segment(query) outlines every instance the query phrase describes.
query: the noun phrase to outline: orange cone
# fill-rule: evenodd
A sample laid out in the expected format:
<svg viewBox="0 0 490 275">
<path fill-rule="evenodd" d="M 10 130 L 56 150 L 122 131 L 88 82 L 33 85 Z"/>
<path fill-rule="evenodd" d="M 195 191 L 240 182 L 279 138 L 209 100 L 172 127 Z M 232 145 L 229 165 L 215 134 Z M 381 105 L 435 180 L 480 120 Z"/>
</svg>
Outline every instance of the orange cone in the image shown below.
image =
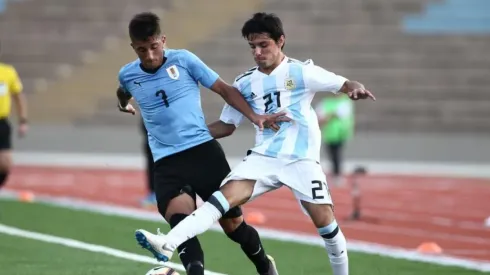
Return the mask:
<svg viewBox="0 0 490 275">
<path fill-rule="evenodd" d="M 29 203 L 34 201 L 34 194 L 32 192 L 28 191 L 21 191 L 20 193 L 19 191 L 18 197 L 19 201 L 24 202 L 29 202 Z"/>
<path fill-rule="evenodd" d="M 246 213 L 244 217 L 246 222 L 250 224 L 260 225 L 265 223 L 266 219 L 265 215 L 263 213 L 256 211 Z"/>
<path fill-rule="evenodd" d="M 438 254 L 442 253 L 442 249 L 437 243 L 433 242 L 424 242 L 417 247 L 417 251 L 421 253 L 430 254 Z"/>
</svg>

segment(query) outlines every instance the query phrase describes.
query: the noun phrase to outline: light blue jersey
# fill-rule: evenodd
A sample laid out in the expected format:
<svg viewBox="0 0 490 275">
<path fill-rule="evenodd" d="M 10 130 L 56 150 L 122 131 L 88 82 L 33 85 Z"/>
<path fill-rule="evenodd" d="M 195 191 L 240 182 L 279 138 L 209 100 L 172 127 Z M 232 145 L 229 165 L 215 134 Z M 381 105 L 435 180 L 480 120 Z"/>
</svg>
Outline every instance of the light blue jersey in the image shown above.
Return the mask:
<svg viewBox="0 0 490 275">
<path fill-rule="evenodd" d="M 346 81 L 344 77 L 335 74 L 313 64 L 311 60 L 303 62 L 285 57 L 281 64 L 269 75 L 260 72 L 257 68 L 253 68 L 237 77 L 233 85 L 239 90 L 257 114 L 270 114 L 284 111 L 293 121 L 281 123 L 280 129 L 277 133 L 269 129 L 261 131 L 256 128 L 256 144 L 251 150 L 259 154 L 277 158 L 283 158 L 295 160 L 304 159 L 320 160 L 321 134 L 316 114 L 311 105 L 312 100 L 316 92 L 330 92 L 337 93 Z M 243 115 L 229 105 L 225 104 L 220 119 L 224 123 L 239 125 L 243 119 Z"/>
<path fill-rule="evenodd" d="M 215 83 L 219 76 L 207 66 L 194 54 L 186 50 L 176 50 L 168 49 L 164 52 L 166 60 L 162 66 L 154 73 L 150 73 L 143 70 L 138 59 L 122 67 L 119 73 L 120 87 L 132 96 L 139 106 L 145 126 L 148 131 L 148 141 L 155 161 L 167 156 L 180 152 L 208 141 L 212 139 L 206 124 L 204 115 L 201 106 L 199 83 L 208 89 Z"/>
</svg>

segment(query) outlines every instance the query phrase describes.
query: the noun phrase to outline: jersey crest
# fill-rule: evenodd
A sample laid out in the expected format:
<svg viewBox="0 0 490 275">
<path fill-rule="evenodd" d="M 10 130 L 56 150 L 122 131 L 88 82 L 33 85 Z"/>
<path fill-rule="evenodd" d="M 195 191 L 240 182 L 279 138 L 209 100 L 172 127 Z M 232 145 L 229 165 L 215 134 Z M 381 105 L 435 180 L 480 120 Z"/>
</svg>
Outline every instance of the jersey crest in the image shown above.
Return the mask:
<svg viewBox="0 0 490 275">
<path fill-rule="evenodd" d="M 168 74 L 171 79 L 177 80 L 179 77 L 179 71 L 176 65 L 173 65 L 171 66 L 166 69 Z"/>
<path fill-rule="evenodd" d="M 293 79 L 291 78 L 286 78 L 284 84 L 285 88 L 290 91 L 295 89 L 296 85 Z"/>
</svg>

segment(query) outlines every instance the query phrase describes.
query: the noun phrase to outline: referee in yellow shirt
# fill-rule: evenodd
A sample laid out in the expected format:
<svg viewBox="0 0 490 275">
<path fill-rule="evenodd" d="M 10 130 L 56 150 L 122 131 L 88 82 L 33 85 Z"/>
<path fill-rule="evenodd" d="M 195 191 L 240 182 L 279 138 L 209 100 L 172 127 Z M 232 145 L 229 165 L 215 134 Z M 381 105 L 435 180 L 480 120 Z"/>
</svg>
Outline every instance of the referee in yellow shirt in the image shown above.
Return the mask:
<svg viewBox="0 0 490 275">
<path fill-rule="evenodd" d="M 11 110 L 11 100 L 12 98 L 18 112 L 19 122 L 18 133 L 20 137 L 24 136 L 28 130 L 27 117 L 27 106 L 25 98 L 22 92 L 22 84 L 14 67 L 0 62 L 0 188 L 6 183 L 12 163 L 12 155 L 11 151 L 12 147 L 11 140 L 11 128 L 9 118 Z"/>
</svg>

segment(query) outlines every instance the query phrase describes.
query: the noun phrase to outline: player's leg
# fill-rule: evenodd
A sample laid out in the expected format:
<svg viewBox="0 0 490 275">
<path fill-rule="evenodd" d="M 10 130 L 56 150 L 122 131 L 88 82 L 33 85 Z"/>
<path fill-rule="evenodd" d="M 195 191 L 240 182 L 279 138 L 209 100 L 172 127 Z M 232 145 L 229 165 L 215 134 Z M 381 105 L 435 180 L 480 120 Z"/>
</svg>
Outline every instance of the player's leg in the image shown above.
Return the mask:
<svg viewBox="0 0 490 275">
<path fill-rule="evenodd" d="M 7 119 L 0 119 L 0 188 L 6 184 L 10 171 L 12 164 L 11 141 L 11 129 L 10 124 Z"/>
<path fill-rule="evenodd" d="M 301 201 L 302 205 L 307 212 L 317 229 L 325 244 L 325 246 L 330 262 L 333 271 L 333 275 L 348 275 L 349 273 L 347 247 L 346 239 L 338 224 L 337 224 L 331 204 L 319 204 L 306 201 Z"/>
<path fill-rule="evenodd" d="M 197 237 L 193 237 L 179 245 L 177 249 L 182 263 L 186 269 L 188 275 L 204 275 L 204 253 Z M 165 212 L 165 218 L 172 228 L 176 226 L 196 209 L 195 196 L 190 194 L 191 190 L 184 190 L 190 187 L 185 187 L 181 194 L 170 200 Z M 159 212 L 161 207 L 159 205 Z"/>
<path fill-rule="evenodd" d="M 281 176 L 280 179 L 284 181 L 285 185 L 289 186 L 305 211 L 309 215 L 320 235 L 324 241 L 327 252 L 334 275 L 348 275 L 348 259 L 346 243 L 346 239 L 336 221 L 333 210 L 333 203 L 326 181 L 325 175 L 322 170 L 320 164 L 312 161 L 300 161 L 290 165 Z"/>
<path fill-rule="evenodd" d="M 219 191 L 214 192 L 204 204 L 174 228 L 165 236 L 158 240 L 161 255 L 168 259 L 172 256 L 174 249 L 187 239 L 203 233 L 207 230 L 226 213 L 232 208 L 242 204 L 264 193 L 282 186 L 273 176 L 269 177 L 267 172 L 271 171 L 270 175 L 275 175 L 275 167 L 269 165 L 269 160 L 262 159 L 262 157 L 252 155 L 238 165 L 224 181 Z M 245 178 L 252 178 L 253 180 L 243 179 Z"/>
<path fill-rule="evenodd" d="M 154 165 L 154 184 L 157 202 L 158 210 L 172 228 L 176 226 L 196 209 L 195 196 L 191 188 L 183 183 L 187 181 L 188 167 L 185 162 L 187 160 L 180 155 L 158 160 Z M 177 249 L 182 263 L 186 269 L 188 275 L 200 275 L 204 274 L 204 255 L 199 240 L 194 237 L 183 242 Z M 152 245 L 151 236 L 157 236 L 152 234 L 141 235 L 137 232 L 136 236 L 140 244 L 152 252 L 157 259 L 162 260 L 159 254 L 155 249 L 159 249 Z"/>
<path fill-rule="evenodd" d="M 154 175 L 153 171 L 154 163 L 152 154 L 148 142 L 145 142 L 143 147 L 146 161 L 146 182 L 147 186 L 148 194 L 140 203 L 144 206 L 152 205 L 156 204 L 156 196 L 154 186 Z"/>
<path fill-rule="evenodd" d="M 245 254 L 254 264 L 258 273 L 261 274 L 273 275 L 278 274 L 274 261 L 271 257 L 267 255 L 262 243 L 259 235 L 256 229 L 245 222 L 243 218 L 242 211 L 238 206 L 229 210 L 219 221 L 220 224 L 226 234 L 230 239 L 239 244 L 242 250 Z"/>
<path fill-rule="evenodd" d="M 265 253 L 258 232 L 252 227 L 245 223 L 240 207 L 233 207 L 218 221 L 226 234 L 230 239 L 239 244 L 242 250 L 255 266 L 259 274 L 267 274 L 270 269 L 271 262 Z M 192 185 L 197 194 L 206 202 L 212 194 L 219 189 L 222 181 L 231 171 L 225 155 L 218 141 L 211 141 L 200 149 L 200 154 L 194 155 L 196 159 L 201 157 L 200 164 L 192 172 L 202 179 Z"/>
</svg>

